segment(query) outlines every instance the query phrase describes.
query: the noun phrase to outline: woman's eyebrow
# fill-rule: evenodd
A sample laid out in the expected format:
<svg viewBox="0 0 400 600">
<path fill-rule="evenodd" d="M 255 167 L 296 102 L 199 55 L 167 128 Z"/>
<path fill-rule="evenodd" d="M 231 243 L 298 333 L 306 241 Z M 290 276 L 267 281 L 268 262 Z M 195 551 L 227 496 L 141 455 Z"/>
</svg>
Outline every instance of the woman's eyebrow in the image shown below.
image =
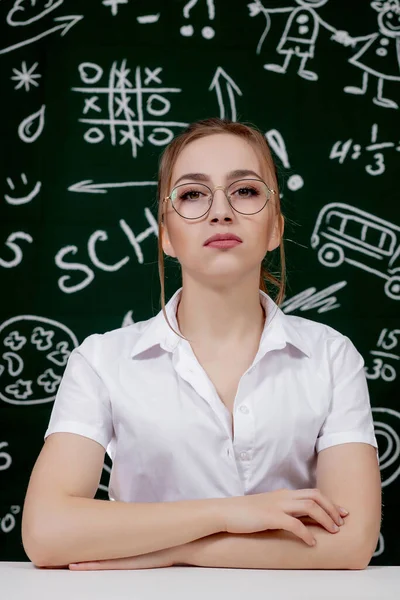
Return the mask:
<svg viewBox="0 0 400 600">
<path fill-rule="evenodd" d="M 245 177 L 250 175 L 255 176 L 259 179 L 262 178 L 254 171 L 246 169 L 237 169 L 227 173 L 226 180 L 229 180 L 237 178 Z M 208 181 L 211 179 L 207 174 L 196 172 L 190 173 L 185 174 L 178 178 L 173 187 L 175 187 L 181 180 L 186 179 L 194 181 Z"/>
</svg>

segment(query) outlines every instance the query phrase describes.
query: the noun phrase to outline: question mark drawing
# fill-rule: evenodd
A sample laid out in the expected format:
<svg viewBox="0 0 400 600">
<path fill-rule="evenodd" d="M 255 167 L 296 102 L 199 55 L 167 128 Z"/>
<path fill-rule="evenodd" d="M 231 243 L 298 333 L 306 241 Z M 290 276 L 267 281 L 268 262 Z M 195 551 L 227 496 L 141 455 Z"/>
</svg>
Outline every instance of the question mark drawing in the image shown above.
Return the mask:
<svg viewBox="0 0 400 600">
<path fill-rule="evenodd" d="M 183 14 L 186 19 L 189 19 L 189 14 L 192 8 L 197 4 L 199 0 L 189 0 L 185 5 L 183 9 Z M 202 35 L 205 39 L 211 39 L 215 36 L 215 31 L 213 27 L 209 26 L 204 26 L 201 31 Z M 189 25 L 184 25 L 180 28 L 180 32 L 182 36 L 186 37 L 190 37 L 194 34 L 194 29 L 192 25 L 188 24 Z M 214 0 L 206 0 L 207 4 L 208 14 L 210 20 L 213 20 L 215 17 L 215 7 Z"/>
<path fill-rule="evenodd" d="M 270 129 L 265 135 L 269 144 L 276 154 L 281 160 L 285 168 L 290 168 L 290 165 L 287 152 L 285 143 L 279 131 L 275 129 Z M 299 174 L 294 174 L 289 177 L 287 184 L 290 191 L 296 191 L 302 188 L 304 184 L 304 180 Z"/>
</svg>

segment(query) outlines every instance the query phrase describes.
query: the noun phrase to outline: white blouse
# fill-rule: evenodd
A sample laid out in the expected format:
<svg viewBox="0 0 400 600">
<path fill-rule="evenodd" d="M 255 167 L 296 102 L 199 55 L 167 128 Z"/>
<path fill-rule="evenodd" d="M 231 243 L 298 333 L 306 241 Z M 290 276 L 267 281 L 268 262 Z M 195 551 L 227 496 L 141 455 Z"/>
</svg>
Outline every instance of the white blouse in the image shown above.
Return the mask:
<svg viewBox="0 0 400 600">
<path fill-rule="evenodd" d="M 234 403 L 234 440 L 230 413 L 219 397 L 215 387 L 199 363 L 188 342 L 178 337 L 168 326 L 161 310 L 155 317 L 103 333 L 90 335 L 71 353 L 58 389 L 45 438 L 55 432 L 71 432 L 93 439 L 103 446 L 113 462 L 109 487 L 109 499 L 130 502 L 155 502 L 224 497 L 266 492 L 282 488 L 295 489 L 316 488 L 317 453 L 328 447 L 349 442 L 363 442 L 375 447 L 379 459 L 363 359 L 349 338 L 329 326 L 305 318 L 285 314 L 267 294 L 260 290 L 260 300 L 266 311 L 267 316 L 258 351 L 252 364 L 241 377 Z M 176 310 L 182 288 L 178 288 L 166 306 L 171 324 L 179 331 Z"/>
</svg>

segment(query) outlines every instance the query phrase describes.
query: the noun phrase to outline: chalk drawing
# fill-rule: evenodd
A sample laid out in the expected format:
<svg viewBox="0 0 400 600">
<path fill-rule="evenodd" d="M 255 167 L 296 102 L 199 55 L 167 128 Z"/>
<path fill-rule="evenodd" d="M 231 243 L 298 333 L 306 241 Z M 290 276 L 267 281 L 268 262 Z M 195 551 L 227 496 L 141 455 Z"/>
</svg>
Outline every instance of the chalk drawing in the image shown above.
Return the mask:
<svg viewBox="0 0 400 600">
<path fill-rule="evenodd" d="M 35 197 L 37 196 L 40 191 L 42 183 L 39 181 L 37 181 L 33 188 L 29 193 L 22 196 L 15 197 L 7 194 L 4 195 L 4 198 L 8 204 L 15 205 L 17 206 L 28 203 Z M 11 178 L 7 177 L 7 182 L 11 190 L 15 191 L 15 186 Z M 21 173 L 21 179 L 24 185 L 24 186 L 28 185 L 28 181 L 25 173 Z"/>
<path fill-rule="evenodd" d="M 316 293 L 316 287 L 311 287 L 301 292 L 282 302 L 281 307 L 285 314 L 289 314 L 295 310 L 306 311 L 318 309 L 317 313 L 324 313 L 339 307 L 341 306 L 337 301 L 336 296 L 331 295 L 335 293 L 347 285 L 347 281 L 340 281 L 339 283 L 333 284 L 322 290 Z"/>
<path fill-rule="evenodd" d="M 44 6 L 44 10 L 40 10 L 40 6 L 36 6 L 36 0 L 16 0 L 13 6 L 8 13 L 6 19 L 7 24 L 11 26 L 25 26 L 41 19 L 46 15 L 56 9 L 64 3 L 64 0 L 48 0 Z M 29 17 L 29 12 L 32 15 Z"/>
<path fill-rule="evenodd" d="M 112 8 L 111 9 L 111 14 L 115 17 L 118 13 L 118 6 L 120 5 L 124 5 L 128 4 L 128 0 L 103 0 L 102 3 L 104 6 Z"/>
<path fill-rule="evenodd" d="M 382 489 L 393 483 L 399 477 L 400 471 L 400 413 L 390 408 L 382 407 L 372 407 L 372 411 L 374 418 L 374 428 L 379 447 L 379 455 Z M 386 442 L 385 446 L 383 442 Z"/>
<path fill-rule="evenodd" d="M 157 182 L 151 181 L 142 181 L 107 183 L 100 183 L 94 184 L 92 180 L 84 180 L 71 185 L 68 187 L 68 191 L 83 193 L 101 193 L 103 194 L 108 193 L 107 190 L 112 189 L 130 187 L 157 186 Z"/>
<path fill-rule="evenodd" d="M 104 140 L 108 130 L 110 143 L 114 146 L 130 143 L 133 157 L 137 157 L 138 147 L 142 148 L 145 141 L 155 146 L 163 146 L 169 143 L 174 137 L 173 127 L 186 127 L 188 123 L 160 118 L 166 116 L 171 107 L 171 101 L 168 96 L 181 92 L 181 88 L 157 86 L 162 83 L 160 76 L 161 68 L 152 69 L 145 67 L 143 73 L 140 67 L 135 67 L 134 86 L 129 77 L 131 69 L 127 69 L 127 62 L 124 58 L 120 65 L 114 60 L 107 79 L 103 86 L 97 87 L 92 86 L 100 83 L 103 77 L 103 69 L 97 64 L 89 62 L 81 63 L 78 68 L 81 81 L 91 87 L 72 87 L 72 91 L 85 94 L 89 101 L 85 103 L 84 112 L 85 116 L 78 121 L 92 126 L 84 132 L 84 138 L 87 143 L 96 144 Z M 134 107 L 130 104 L 132 99 L 137 103 Z M 91 116 L 91 112 L 97 113 Z"/>
<path fill-rule="evenodd" d="M 383 87 L 385 81 L 400 82 L 400 4 L 399 0 L 371 1 L 370 6 L 378 13 L 377 22 L 379 31 L 365 36 L 352 37 L 348 35 L 340 41 L 345 45 L 355 46 L 362 42 L 361 47 L 355 55 L 350 58 L 348 62 L 363 71 L 361 87 L 355 86 L 345 86 L 344 91 L 349 94 L 360 95 L 366 94 L 368 88 L 369 76 L 375 77 L 377 81 L 377 87 L 376 96 L 372 98 L 373 103 L 381 107 L 398 109 L 398 103 L 392 99 L 383 97 Z"/>
<path fill-rule="evenodd" d="M 33 73 L 38 65 L 38 62 L 35 63 L 28 69 L 27 65 L 25 61 L 23 61 L 21 66 L 21 70 L 14 68 L 12 70 L 15 75 L 11 77 L 11 80 L 14 80 L 18 82 L 14 89 L 17 90 L 24 86 L 27 93 L 30 89 L 30 86 L 34 86 L 38 87 L 39 83 L 34 79 L 42 78 L 40 74 Z"/>
<path fill-rule="evenodd" d="M 313 249 L 318 250 L 318 259 L 324 266 L 332 268 L 338 267 L 345 262 L 385 280 L 384 291 L 387 296 L 394 300 L 400 300 L 400 227 L 367 212 L 348 204 L 335 202 L 325 205 L 319 212 L 311 239 L 311 245 Z"/>
<path fill-rule="evenodd" d="M 353 160 L 357 160 L 361 155 L 363 151 L 370 152 L 374 152 L 372 156 L 373 162 L 366 165 L 365 170 L 369 175 L 373 176 L 382 175 L 385 171 L 385 164 L 383 152 L 376 152 L 378 150 L 385 150 L 389 148 L 393 148 L 397 151 L 400 151 L 400 143 L 388 142 L 377 142 L 378 132 L 378 125 L 374 123 L 371 129 L 371 143 L 364 147 L 358 143 L 353 143 L 352 137 L 343 143 L 340 139 L 333 144 L 329 157 L 331 159 L 338 159 L 340 164 L 342 164 L 346 158 L 350 157 Z"/>
<path fill-rule="evenodd" d="M 0 376 L 2 383 L 0 387 L 0 400 L 12 405 L 26 405 L 41 404 L 51 402 L 54 398 L 69 356 L 74 347 L 78 347 L 78 341 L 74 333 L 62 323 L 48 318 L 35 315 L 21 315 L 4 321 L 0 326 Z"/>
<path fill-rule="evenodd" d="M 397 375 L 396 366 L 391 365 L 391 361 L 400 361 L 400 353 L 397 347 L 399 342 L 397 338 L 400 334 L 400 329 L 389 330 L 388 328 L 384 328 L 381 332 L 378 340 L 376 346 L 379 350 L 371 350 L 370 354 L 375 357 L 373 360 L 373 368 L 365 367 L 366 377 L 372 380 L 381 379 L 386 382 L 390 382 L 396 379 Z M 391 351 L 397 348 L 396 353 Z"/>
<path fill-rule="evenodd" d="M 160 13 L 155 13 L 157 14 L 143 15 L 139 16 L 138 15 L 137 20 L 139 24 L 152 24 L 158 22 L 158 21 L 160 17 Z"/>
<path fill-rule="evenodd" d="M 7 47 L 0 49 L 0 55 L 13 51 L 17 49 L 33 43 L 49 35 L 58 31 L 62 37 L 75 25 L 84 17 L 81 15 L 68 15 L 70 16 L 55 17 L 53 20 L 56 22 L 61 22 L 61 24 L 53 27 L 37 35 Z"/>
<path fill-rule="evenodd" d="M 190 12 L 193 7 L 198 4 L 199 0 L 190 0 L 183 6 L 183 15 L 185 19 L 190 19 Z M 215 29 L 210 25 L 202 27 L 201 32 L 202 36 L 207 40 L 212 39 L 215 35 Z M 180 32 L 182 36 L 186 37 L 190 37 L 194 34 L 194 30 L 193 25 L 189 24 L 185 24 L 180 28 Z M 211 21 L 215 19 L 215 5 L 214 0 L 206 0 L 208 16 Z"/>
<path fill-rule="evenodd" d="M 290 165 L 287 152 L 286 147 L 284 140 L 282 136 L 277 129 L 270 129 L 265 135 L 269 145 L 275 153 L 281 160 L 285 168 L 289 169 Z M 301 176 L 297 174 L 292 174 L 289 178 L 287 182 L 288 188 L 292 191 L 296 191 L 302 188 L 304 184 L 304 180 Z M 283 195 L 284 194 L 280 194 L 282 199 Z"/>
<path fill-rule="evenodd" d="M 58 279 L 58 283 L 59 289 L 65 293 L 75 293 L 84 289 L 95 279 L 95 272 L 89 265 L 79 262 L 69 262 L 68 258 L 70 254 L 75 255 L 80 249 L 75 245 L 69 245 L 59 250 L 55 257 L 55 264 L 61 269 L 65 271 L 79 272 L 81 280 L 76 283 L 71 283 L 71 279 L 79 279 L 76 277 L 72 278 L 72 275 L 64 275 Z M 120 219 L 119 223 L 120 227 L 128 241 L 134 250 L 138 262 L 143 265 L 144 259 L 143 251 L 140 244 L 153 235 L 158 236 L 158 225 L 157 221 L 150 210 L 146 207 L 144 210 L 144 214 L 150 226 L 136 236 L 131 228 L 124 219 Z M 87 244 L 87 253 L 93 266 L 104 272 L 115 272 L 122 268 L 131 258 L 129 255 L 124 256 L 119 262 L 112 264 L 107 264 L 98 257 L 96 245 L 98 241 L 107 242 L 108 238 L 107 232 L 103 230 L 97 230 L 90 237 Z M 81 278 L 84 273 L 85 277 Z"/>
<path fill-rule="evenodd" d="M 23 253 L 21 249 L 17 243 L 15 243 L 15 240 L 22 240 L 26 242 L 33 243 L 33 239 L 31 235 L 25 232 L 18 231 L 10 234 L 4 243 L 4 247 L 5 246 L 14 252 L 15 257 L 9 260 L 5 260 L 0 257 L 0 267 L 7 268 L 14 268 L 22 262 L 23 258 Z M 9 251 L 6 252 L 7 256 L 9 255 Z"/>
<path fill-rule="evenodd" d="M 20 124 L 18 128 L 18 134 L 21 140 L 27 143 L 31 143 L 35 141 L 41 134 L 43 130 L 45 122 L 45 105 L 43 104 L 41 108 L 36 112 L 30 115 L 23 120 Z M 30 127 L 37 127 L 32 132 Z"/>
<path fill-rule="evenodd" d="M 266 26 L 257 46 L 257 55 L 261 52 L 262 45 L 270 29 L 271 23 L 270 13 L 290 13 L 285 28 L 276 49 L 277 53 L 285 57 L 283 65 L 269 63 L 263 65 L 266 70 L 278 73 L 285 74 L 293 56 L 297 56 L 300 60 L 297 73 L 301 77 L 307 80 L 314 81 L 318 80 L 318 74 L 305 68 L 308 60 L 314 57 L 315 46 L 321 25 L 332 34 L 331 39 L 340 43 L 348 37 L 347 31 L 338 30 L 322 19 L 315 9 L 323 6 L 330 0 L 296 0 L 297 7 L 266 8 L 260 0 L 256 0 L 248 4 L 251 18 L 263 13 L 266 19 Z"/>
<path fill-rule="evenodd" d="M 236 121 L 236 114 L 237 116 L 235 97 L 234 92 L 242 97 L 242 93 L 238 86 L 222 67 L 218 66 L 209 87 L 209 91 L 215 89 L 219 108 L 219 118 L 230 118 L 231 120 Z M 224 96 L 228 97 L 224 100 Z"/>
</svg>

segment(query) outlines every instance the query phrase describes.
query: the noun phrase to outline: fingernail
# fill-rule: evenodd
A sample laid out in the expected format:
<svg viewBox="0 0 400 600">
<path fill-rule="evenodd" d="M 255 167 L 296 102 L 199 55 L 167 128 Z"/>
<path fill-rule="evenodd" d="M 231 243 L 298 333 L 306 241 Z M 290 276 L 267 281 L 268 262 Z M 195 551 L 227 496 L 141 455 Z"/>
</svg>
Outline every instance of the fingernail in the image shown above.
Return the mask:
<svg viewBox="0 0 400 600">
<path fill-rule="evenodd" d="M 350 513 L 347 510 L 341 507 L 340 506 L 340 511 L 343 515 L 347 515 Z"/>
</svg>

